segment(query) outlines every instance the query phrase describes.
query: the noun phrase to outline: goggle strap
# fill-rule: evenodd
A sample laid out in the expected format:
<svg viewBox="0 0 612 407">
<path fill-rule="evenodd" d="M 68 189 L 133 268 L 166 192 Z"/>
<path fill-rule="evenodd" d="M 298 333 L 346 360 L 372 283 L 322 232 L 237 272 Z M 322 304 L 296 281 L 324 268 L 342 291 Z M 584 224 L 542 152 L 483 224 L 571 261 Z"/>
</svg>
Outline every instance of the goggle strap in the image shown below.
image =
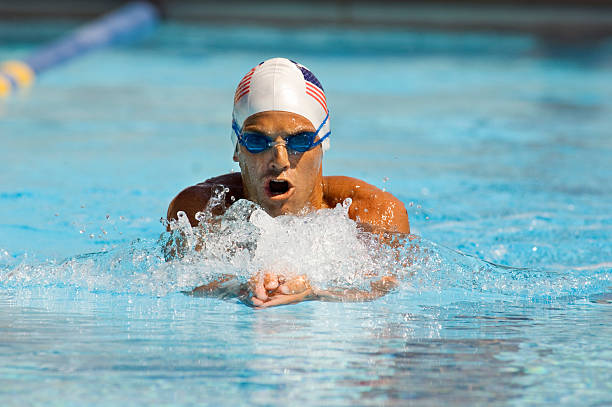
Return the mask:
<svg viewBox="0 0 612 407">
<path fill-rule="evenodd" d="M 243 130 L 239 127 L 234 118 L 232 120 L 232 128 L 237 137 L 239 143 L 244 145 L 243 143 L 243 139 L 241 135 Z M 323 142 L 327 138 L 331 135 L 331 131 L 329 131 L 317 141 L 311 144 L 311 148 L 315 147 Z M 327 113 L 326 117 L 317 129 L 315 133 L 315 137 L 326 123 L 329 117 L 329 113 Z"/>
<path fill-rule="evenodd" d="M 319 132 L 325 124 L 327 121 L 329 117 L 329 113 L 328 112 L 325 118 L 318 128 L 317 129 L 315 133 L 316 134 L 320 133 Z"/>
<path fill-rule="evenodd" d="M 242 141 L 242 139 L 241 135 L 242 131 L 241 129 L 236 122 L 235 119 L 232 119 L 232 128 L 236 135 L 239 141 Z"/>
<path fill-rule="evenodd" d="M 331 135 L 331 131 L 328 131 L 324 136 L 317 141 L 312 144 L 312 147 L 315 147 L 320 144 L 327 138 Z"/>
</svg>

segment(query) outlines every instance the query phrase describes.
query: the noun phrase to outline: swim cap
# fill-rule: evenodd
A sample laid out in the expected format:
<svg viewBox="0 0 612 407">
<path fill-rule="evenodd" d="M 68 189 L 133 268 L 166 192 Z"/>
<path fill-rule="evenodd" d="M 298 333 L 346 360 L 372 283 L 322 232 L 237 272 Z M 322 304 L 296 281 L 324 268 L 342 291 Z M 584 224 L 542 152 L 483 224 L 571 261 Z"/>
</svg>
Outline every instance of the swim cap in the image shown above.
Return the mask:
<svg viewBox="0 0 612 407">
<path fill-rule="evenodd" d="M 235 124 L 241 129 L 246 119 L 254 114 L 266 111 L 284 111 L 298 114 L 309 120 L 315 129 L 321 127 L 319 135 L 326 135 L 330 130 L 326 98 L 322 86 L 312 72 L 300 64 L 284 58 L 272 58 L 261 63 L 249 71 L 242 79 L 238 85 L 235 94 L 232 118 Z M 329 148 L 329 136 L 322 143 L 323 152 Z M 232 140 L 236 141 L 234 133 L 232 131 Z"/>
</svg>

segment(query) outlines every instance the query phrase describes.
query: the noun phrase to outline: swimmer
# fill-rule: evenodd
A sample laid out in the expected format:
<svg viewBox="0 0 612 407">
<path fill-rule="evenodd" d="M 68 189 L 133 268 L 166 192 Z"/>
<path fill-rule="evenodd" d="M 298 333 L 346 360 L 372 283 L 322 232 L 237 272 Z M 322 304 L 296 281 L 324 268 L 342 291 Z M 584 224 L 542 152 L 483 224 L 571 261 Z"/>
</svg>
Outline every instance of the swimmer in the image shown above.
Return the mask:
<svg viewBox="0 0 612 407">
<path fill-rule="evenodd" d="M 214 190 L 222 185 L 229 191 L 225 194 L 226 208 L 239 199 L 247 199 L 256 203 L 272 217 L 288 214 L 296 214 L 334 207 L 349 197 L 352 201 L 347 215 L 367 231 L 378 234 L 393 233 L 410 234 L 410 228 L 407 212 L 402 202 L 391 194 L 361 180 L 345 176 L 323 176 L 322 165 L 323 153 L 329 148 L 331 135 L 330 117 L 322 85 L 310 70 L 295 62 L 282 58 L 273 58 L 263 62 L 249 71 L 239 83 L 235 93 L 232 120 L 232 137 L 235 143 L 233 160 L 239 164 L 241 171 L 218 176 L 184 189 L 170 203 L 166 219 L 178 219 L 177 212 L 184 211 L 192 226 L 197 226 L 196 213 L 206 208 Z M 372 284 L 372 290 L 368 292 L 355 290 L 335 292 L 318 290 L 312 287 L 304 276 L 290 278 L 263 271 L 251 279 L 249 286 L 242 288 L 242 297 L 250 298 L 250 303 L 258 308 L 287 304 L 313 299 L 337 301 L 361 301 L 379 298 L 397 285 L 394 276 L 387 276 Z M 193 294 L 213 294 L 232 279 L 228 278 L 194 289 Z M 221 215 L 222 205 L 212 209 L 215 215 Z"/>
</svg>

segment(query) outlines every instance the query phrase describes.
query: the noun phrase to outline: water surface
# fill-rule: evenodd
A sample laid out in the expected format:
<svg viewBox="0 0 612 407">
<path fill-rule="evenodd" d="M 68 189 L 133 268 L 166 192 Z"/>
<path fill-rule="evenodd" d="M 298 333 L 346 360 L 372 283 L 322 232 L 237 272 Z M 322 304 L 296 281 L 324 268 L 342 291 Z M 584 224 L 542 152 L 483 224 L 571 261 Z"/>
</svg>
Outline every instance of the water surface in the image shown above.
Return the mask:
<svg viewBox="0 0 612 407">
<path fill-rule="evenodd" d="M 111 405 L 115 404 L 350 405 L 606 405 L 612 403 L 611 293 L 612 179 L 612 46 L 610 42 L 574 48 L 548 44 L 529 36 L 383 31 L 363 32 L 317 28 L 297 30 L 167 25 L 142 44 L 95 53 L 43 75 L 30 93 L 0 104 L 1 163 L 0 192 L 0 397 L 4 405 Z M 245 72 L 260 61 L 275 56 L 286 56 L 312 68 L 324 85 L 332 114 L 332 146 L 325 156 L 324 173 L 355 176 L 394 193 L 407 205 L 413 233 L 420 236 L 418 261 L 406 268 L 398 290 L 372 303 L 313 302 L 256 312 L 235 299 L 193 298 L 179 292 L 229 265 L 210 260 L 165 262 L 159 240 L 168 203 L 178 191 L 207 177 L 237 169 L 231 161 L 230 125 L 233 88 Z M 4 22 L 0 26 L 0 59 L 21 57 L 72 26 L 68 23 L 38 25 L 36 31 Z M 341 253 L 354 242 L 349 221 L 338 214 L 333 221 L 348 231 L 334 245 L 340 276 L 355 274 Z M 307 226 L 297 231 L 300 241 L 314 237 Z M 288 244 L 288 252 L 297 253 L 304 247 Z"/>
</svg>

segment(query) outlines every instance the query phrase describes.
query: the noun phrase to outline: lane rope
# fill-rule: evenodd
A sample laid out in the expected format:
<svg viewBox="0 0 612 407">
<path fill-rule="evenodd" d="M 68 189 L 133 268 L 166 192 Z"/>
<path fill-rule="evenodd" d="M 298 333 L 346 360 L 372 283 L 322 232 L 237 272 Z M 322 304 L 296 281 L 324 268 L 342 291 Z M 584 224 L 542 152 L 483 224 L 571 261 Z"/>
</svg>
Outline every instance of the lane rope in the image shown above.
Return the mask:
<svg viewBox="0 0 612 407">
<path fill-rule="evenodd" d="M 79 28 L 63 37 L 44 46 L 22 60 L 9 60 L 0 64 L 0 97 L 6 97 L 13 93 L 31 86 L 38 75 L 45 71 L 91 51 L 115 44 L 131 42 L 141 38 L 152 31 L 157 25 L 161 16 L 160 9 L 148 1 L 133 1 L 108 14 L 101 17 Z"/>
</svg>

